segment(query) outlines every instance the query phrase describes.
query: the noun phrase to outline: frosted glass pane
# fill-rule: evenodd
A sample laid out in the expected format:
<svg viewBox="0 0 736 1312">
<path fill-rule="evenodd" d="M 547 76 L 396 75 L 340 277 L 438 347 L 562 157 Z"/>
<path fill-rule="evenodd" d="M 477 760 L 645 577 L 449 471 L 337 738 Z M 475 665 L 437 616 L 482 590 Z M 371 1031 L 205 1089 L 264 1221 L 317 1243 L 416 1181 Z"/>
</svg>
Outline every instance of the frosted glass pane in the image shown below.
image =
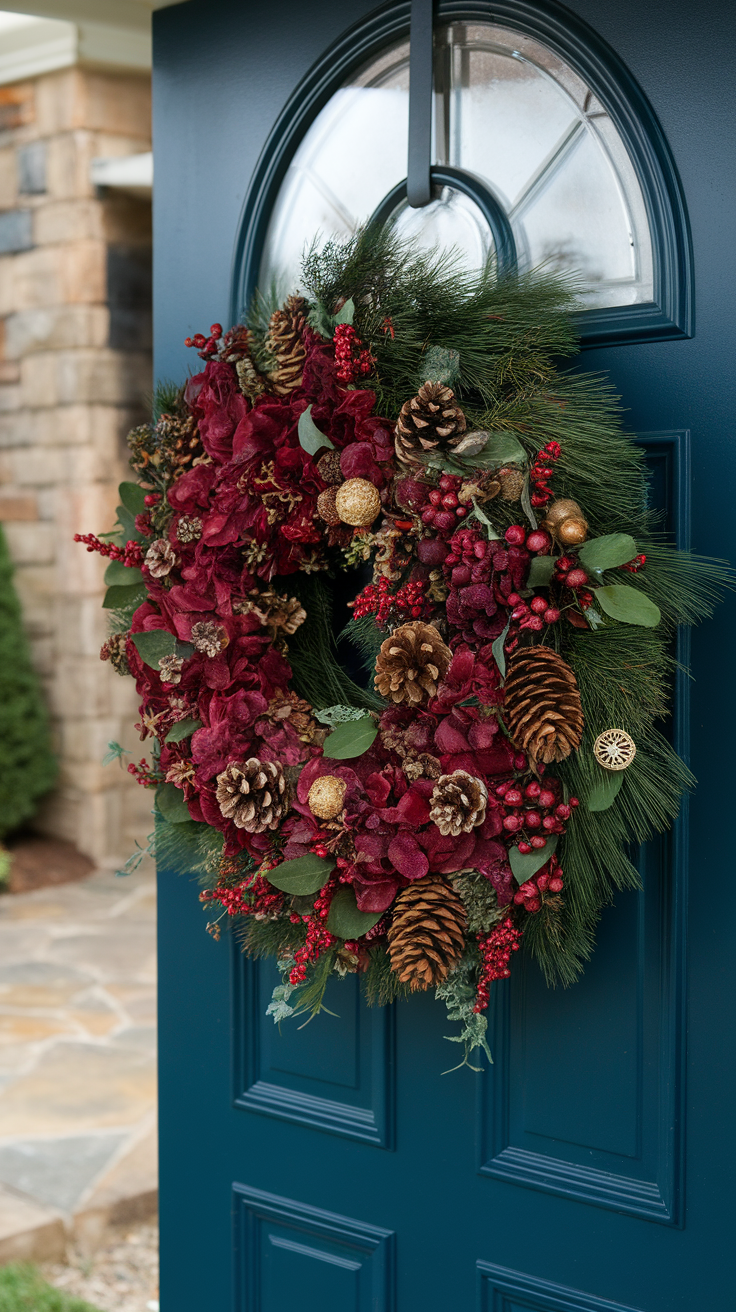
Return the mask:
<svg viewBox="0 0 736 1312">
<path fill-rule="evenodd" d="M 433 160 L 464 171 L 483 181 L 506 212 L 514 234 L 522 268 L 550 259 L 580 276 L 587 306 L 606 306 L 648 302 L 653 298 L 652 250 L 644 203 L 633 165 L 610 118 L 577 73 L 537 41 L 497 25 L 458 23 L 435 29 Z M 264 245 L 260 275 L 261 287 L 276 283 L 284 291 L 297 285 L 304 246 L 317 235 L 319 243 L 352 234 L 406 176 L 408 143 L 408 42 L 383 51 L 334 95 L 315 120 L 296 152 L 276 200 Z M 466 267 L 477 269 L 492 249 L 492 237 L 476 205 L 458 192 L 446 187 L 428 207 L 413 211 L 405 205 L 395 215 L 399 230 L 427 247 L 457 248 Z"/>
</svg>

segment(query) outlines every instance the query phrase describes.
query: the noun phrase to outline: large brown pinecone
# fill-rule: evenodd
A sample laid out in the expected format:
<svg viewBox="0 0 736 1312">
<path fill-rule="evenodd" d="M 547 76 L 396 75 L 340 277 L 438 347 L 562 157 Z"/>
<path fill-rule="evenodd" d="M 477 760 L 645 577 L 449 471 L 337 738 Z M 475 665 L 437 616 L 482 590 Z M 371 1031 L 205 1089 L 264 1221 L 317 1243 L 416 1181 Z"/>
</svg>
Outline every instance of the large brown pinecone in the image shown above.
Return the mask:
<svg viewBox="0 0 736 1312">
<path fill-rule="evenodd" d="M 423 990 L 441 983 L 462 954 L 465 946 L 466 916 L 464 905 L 455 890 L 440 876 L 431 875 L 410 884 L 399 894 L 394 906 L 392 923 L 388 933 L 389 953 L 392 968 L 402 983 L 408 984 L 412 991 Z"/>
<path fill-rule="evenodd" d="M 230 763 L 223 772 L 218 775 L 216 795 L 220 811 L 238 827 L 250 833 L 259 833 L 277 828 L 288 806 L 286 795 L 286 782 L 281 764 L 274 762 L 264 762 L 252 756 L 245 761 Z"/>
<path fill-rule="evenodd" d="M 527 753 L 531 761 L 547 764 L 565 759 L 581 742 L 584 722 L 580 695 L 574 673 L 567 663 L 553 650 L 544 646 L 517 649 L 511 658 L 504 693 L 504 718 L 507 730 L 515 744 Z"/>
<path fill-rule="evenodd" d="M 435 449 L 450 450 L 459 442 L 466 430 L 466 420 L 463 412 L 455 400 L 453 391 L 444 384 L 436 382 L 424 382 L 416 396 L 403 404 L 395 429 L 395 449 L 399 460 L 409 463 L 416 462 L 417 456 Z"/>
<path fill-rule="evenodd" d="M 302 385 L 303 369 L 306 352 L 302 337 L 305 321 L 304 315 L 305 303 L 303 297 L 291 295 L 287 300 L 283 308 L 274 312 L 271 317 L 265 343 L 268 350 L 276 359 L 276 365 L 267 375 L 271 389 L 277 396 L 286 397 Z"/>
<path fill-rule="evenodd" d="M 398 627 L 382 644 L 376 662 L 375 687 L 382 696 L 396 703 L 406 702 L 415 705 L 435 695 L 438 684 L 450 664 L 451 653 L 435 627 L 418 620 Z"/>
<path fill-rule="evenodd" d="M 463 770 L 456 770 L 450 774 L 443 774 L 437 779 L 431 797 L 430 819 L 436 824 L 442 835 L 456 837 L 461 833 L 467 833 L 484 822 L 488 798 L 488 792 L 485 782 Z"/>
</svg>

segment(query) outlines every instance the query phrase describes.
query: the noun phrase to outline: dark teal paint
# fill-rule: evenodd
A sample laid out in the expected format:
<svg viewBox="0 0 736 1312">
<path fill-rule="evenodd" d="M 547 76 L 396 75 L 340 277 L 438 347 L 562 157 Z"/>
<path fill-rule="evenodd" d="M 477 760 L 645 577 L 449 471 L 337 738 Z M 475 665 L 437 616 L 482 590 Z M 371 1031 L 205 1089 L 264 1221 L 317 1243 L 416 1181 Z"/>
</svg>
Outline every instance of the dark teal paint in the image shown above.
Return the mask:
<svg viewBox="0 0 736 1312">
<path fill-rule="evenodd" d="M 428 1312 L 688 1312 L 732 1307 L 731 1202 L 735 1149 L 732 1107 L 736 1070 L 732 1004 L 736 981 L 731 840 L 732 602 L 692 642 L 693 681 L 677 689 L 682 713 L 690 696 L 691 764 L 700 781 L 686 828 L 645 853 L 645 895 L 620 897 L 602 921 L 598 952 L 583 982 L 567 993 L 546 993 L 532 970 L 498 991 L 493 1071 L 441 1075 L 454 1056 L 440 1008 L 425 996 L 402 1005 L 381 1032 L 372 1014 L 366 1027 L 349 994 L 335 990 L 340 1021 L 321 1018 L 312 1025 L 321 1068 L 306 1070 L 299 1048 L 310 1033 L 285 1033 L 283 1053 L 262 1014 L 260 968 L 245 969 L 205 934 L 196 887 L 184 874 L 160 872 L 160 926 L 162 1312 Z M 688 210 L 697 301 L 697 335 L 588 351 L 584 366 L 607 369 L 625 401 L 632 430 L 662 436 L 648 440 L 658 497 L 666 499 L 681 535 L 688 532 L 688 491 L 692 491 L 692 539 L 697 550 L 725 557 L 733 554 L 735 277 L 733 254 L 736 12 L 725 0 L 706 0 L 696 11 L 683 0 L 581 0 L 570 9 L 612 47 L 644 91 L 665 137 Z M 244 197 L 269 134 L 296 86 L 340 35 L 374 11 L 352 0 L 262 7 L 224 0 L 176 6 L 155 15 L 156 279 L 157 375 L 178 378 L 191 362 L 182 337 L 228 316 L 232 263 Z M 567 11 L 539 5 L 540 22 Z M 404 22 L 405 6 L 387 7 Z"/>
</svg>

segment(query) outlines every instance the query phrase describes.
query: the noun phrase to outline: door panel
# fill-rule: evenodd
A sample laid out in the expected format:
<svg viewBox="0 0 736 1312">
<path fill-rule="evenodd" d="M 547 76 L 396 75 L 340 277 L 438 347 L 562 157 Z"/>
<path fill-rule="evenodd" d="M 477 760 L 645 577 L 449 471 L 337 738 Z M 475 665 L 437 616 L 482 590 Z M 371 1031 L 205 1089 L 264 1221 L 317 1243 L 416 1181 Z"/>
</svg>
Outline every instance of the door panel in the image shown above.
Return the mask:
<svg viewBox="0 0 736 1312">
<path fill-rule="evenodd" d="M 693 681 L 677 681 L 673 730 L 679 751 L 690 750 L 699 787 L 673 834 L 642 853 L 643 894 L 618 896 L 601 919 L 597 952 L 579 985 L 549 992 L 529 965 L 495 992 L 491 1071 L 441 1073 L 458 1059 L 441 1009 L 428 996 L 409 999 L 388 1012 L 369 1012 L 344 982 L 333 989 L 332 1011 L 301 1031 L 285 1024 L 281 1036 L 264 1015 L 270 967 L 248 965 L 208 938 L 194 885 L 178 871 L 160 871 L 160 943 L 162 1312 L 274 1312 L 298 1301 L 300 1312 L 455 1312 L 688 1312 L 732 1306 L 730 1203 L 736 1156 L 732 1101 L 736 1078 L 736 1043 L 728 1009 L 736 991 L 729 748 L 733 738 L 733 602 L 692 638 Z M 643 341 L 585 352 L 584 367 L 608 371 L 627 408 L 630 429 L 645 433 L 654 502 L 667 507 L 668 525 L 687 546 L 692 486 L 694 544 L 708 555 L 733 556 L 736 282 L 733 257 L 736 10 L 724 0 L 704 0 L 696 16 L 687 0 L 574 0 L 569 7 L 518 0 L 538 21 L 570 25 L 581 42 L 588 24 L 613 48 L 650 101 L 681 177 L 692 233 L 698 322 L 691 339 Z M 183 337 L 226 317 L 234 282 L 231 266 L 243 200 L 272 126 L 310 68 L 374 7 L 365 0 L 284 0 L 278 9 L 228 0 L 206 7 L 192 0 L 155 14 L 156 284 L 157 375 L 178 379 L 188 369 Z M 467 9 L 499 18 L 507 6 L 468 0 Z M 406 3 L 387 6 L 400 29 L 409 12 Z M 692 432 L 692 478 L 685 430 Z"/>
</svg>

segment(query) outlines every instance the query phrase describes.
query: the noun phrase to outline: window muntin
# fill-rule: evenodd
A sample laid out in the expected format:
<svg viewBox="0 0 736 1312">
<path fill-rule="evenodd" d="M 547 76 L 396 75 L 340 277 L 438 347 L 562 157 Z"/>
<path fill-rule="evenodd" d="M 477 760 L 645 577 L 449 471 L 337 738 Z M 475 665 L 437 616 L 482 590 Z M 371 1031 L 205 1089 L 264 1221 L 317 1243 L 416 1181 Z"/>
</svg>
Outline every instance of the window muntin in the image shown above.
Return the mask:
<svg viewBox="0 0 736 1312">
<path fill-rule="evenodd" d="M 584 303 L 591 308 L 650 303 L 653 298 L 652 245 L 642 193 L 631 159 L 611 118 L 578 74 L 541 42 L 496 25 L 455 23 L 435 30 L 433 161 L 472 174 L 486 185 L 508 216 L 523 268 L 544 263 L 576 271 L 582 279 Z M 313 123 L 293 157 L 272 212 L 261 261 L 260 286 L 276 284 L 281 292 L 296 284 L 305 243 L 317 232 L 320 240 L 347 238 L 406 176 L 408 137 L 409 45 L 403 41 L 375 58 L 335 93 Z M 485 219 L 471 199 L 446 186 L 429 206 L 416 211 L 403 204 L 396 213 L 398 228 L 427 245 L 456 246 L 468 267 L 478 267 L 494 243 Z"/>
</svg>

